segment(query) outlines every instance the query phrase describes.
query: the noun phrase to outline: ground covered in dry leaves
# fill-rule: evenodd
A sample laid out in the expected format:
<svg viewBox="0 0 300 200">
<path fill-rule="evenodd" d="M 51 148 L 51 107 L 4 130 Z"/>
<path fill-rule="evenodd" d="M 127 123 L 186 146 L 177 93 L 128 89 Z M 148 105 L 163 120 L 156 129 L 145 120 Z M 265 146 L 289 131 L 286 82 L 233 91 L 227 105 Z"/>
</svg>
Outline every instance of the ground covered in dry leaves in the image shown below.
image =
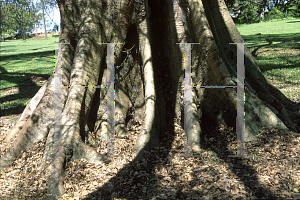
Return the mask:
<svg viewBox="0 0 300 200">
<path fill-rule="evenodd" d="M 184 152 L 185 137 L 183 130 L 176 124 L 174 138 L 167 138 L 165 142 L 172 141 L 169 146 L 150 149 L 140 161 L 135 160 L 135 155 L 132 150 L 136 140 L 139 127 L 134 130 L 129 131 L 130 135 L 116 138 L 115 143 L 115 152 L 125 156 L 113 158 L 110 163 L 94 164 L 87 163 L 83 160 L 68 161 L 65 173 L 65 199 L 300 199 L 300 156 L 300 133 L 286 132 L 275 129 L 262 128 L 259 140 L 246 143 L 246 155 L 252 155 L 252 159 L 231 158 L 227 156 L 235 154 L 236 140 L 236 134 L 231 128 L 221 127 L 211 131 L 203 138 L 202 151 L 193 157 L 180 157 Z M 13 167 L 1 171 L 0 182 L 0 199 L 40 199 L 46 195 L 49 172 L 47 167 L 42 170 L 37 170 L 43 155 L 45 140 L 36 143 L 32 148 L 22 152 L 21 156 L 13 163 Z M 6 133 L 13 126 L 7 117 L 2 117 L 0 122 L 1 128 L 0 142 L 4 139 Z M 102 154 L 106 153 L 105 143 L 98 141 L 97 151 Z M 10 144 L 1 143 L 1 157 Z"/>
</svg>

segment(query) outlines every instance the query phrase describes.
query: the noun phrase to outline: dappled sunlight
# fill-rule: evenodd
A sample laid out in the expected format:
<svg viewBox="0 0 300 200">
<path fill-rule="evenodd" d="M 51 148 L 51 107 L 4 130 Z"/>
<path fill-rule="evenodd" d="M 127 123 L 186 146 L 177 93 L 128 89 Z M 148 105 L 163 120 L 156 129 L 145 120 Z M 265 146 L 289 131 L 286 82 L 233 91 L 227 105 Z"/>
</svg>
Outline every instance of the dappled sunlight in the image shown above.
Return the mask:
<svg viewBox="0 0 300 200">
<path fill-rule="evenodd" d="M 296 56 L 300 57 L 300 49 L 295 49 L 279 48 L 273 48 L 275 49 L 269 48 L 265 48 L 267 49 L 260 49 L 257 51 L 258 57 L 271 57 L 275 58 L 279 56 L 284 57 L 292 56 Z"/>
</svg>

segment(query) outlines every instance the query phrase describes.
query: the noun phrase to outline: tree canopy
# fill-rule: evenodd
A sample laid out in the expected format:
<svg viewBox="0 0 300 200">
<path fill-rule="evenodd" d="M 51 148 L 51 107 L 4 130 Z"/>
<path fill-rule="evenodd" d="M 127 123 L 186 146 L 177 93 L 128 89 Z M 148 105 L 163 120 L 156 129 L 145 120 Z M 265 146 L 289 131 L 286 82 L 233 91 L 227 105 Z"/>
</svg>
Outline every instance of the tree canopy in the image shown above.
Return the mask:
<svg viewBox="0 0 300 200">
<path fill-rule="evenodd" d="M 299 17 L 299 0 L 287 0 L 289 1 L 283 0 L 248 0 L 244 1 L 238 0 L 225 0 L 225 2 L 230 12 L 237 14 L 239 19 L 238 22 L 241 23 L 245 23 L 258 22 L 259 20 L 259 14 L 263 12 L 269 13 L 268 14 L 267 18 L 265 18 L 265 20 L 281 18 L 289 17 L 287 16 Z"/>
</svg>

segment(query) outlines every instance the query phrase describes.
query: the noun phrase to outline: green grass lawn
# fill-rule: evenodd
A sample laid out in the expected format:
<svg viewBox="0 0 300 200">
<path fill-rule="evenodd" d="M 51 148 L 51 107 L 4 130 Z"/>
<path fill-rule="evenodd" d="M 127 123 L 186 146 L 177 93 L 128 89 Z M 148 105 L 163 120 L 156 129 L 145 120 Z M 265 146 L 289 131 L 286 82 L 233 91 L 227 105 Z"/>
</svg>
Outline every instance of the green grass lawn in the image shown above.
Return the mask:
<svg viewBox="0 0 300 200">
<path fill-rule="evenodd" d="M 255 58 L 257 63 L 263 74 L 267 79 L 271 83 L 278 88 L 287 96 L 291 99 L 300 102 L 300 97 L 299 95 L 300 89 L 300 19 L 295 19 L 291 20 L 287 20 L 264 22 L 253 24 L 236 25 L 245 42 L 252 43 L 247 45 L 252 54 Z"/>
<path fill-rule="evenodd" d="M 48 41 L 43 38 L 39 39 L 29 39 L 25 41 L 21 40 L 6 40 L 5 42 L 1 42 L 1 47 L 0 54 L 1 52 L 0 71 L 0 97 L 1 111 L 0 116 L 4 116 L 18 114 L 22 113 L 22 112 L 29 101 L 35 94 L 44 82 L 43 79 L 47 79 L 52 74 L 54 67 L 54 63 L 55 45 L 50 43 L 58 42 L 58 37 L 48 37 Z"/>
<path fill-rule="evenodd" d="M 48 40 L 43 39 L 13 40 L 8 40 L 1 42 L 0 79 L 0 97 L 1 111 L 0 116 L 16 115 L 21 113 L 29 101 L 35 94 L 48 77 L 52 74 L 54 67 L 54 52 L 55 45 L 50 43 L 58 42 L 58 37 L 49 37 Z M 300 50 L 300 19 L 294 19 L 292 20 L 287 20 L 241 25 L 237 26 L 245 42 L 254 43 L 246 45 L 251 51 L 255 58 L 263 74 L 271 83 L 277 87 L 287 96 L 294 101 L 300 102 L 299 92 L 300 90 L 299 80 L 300 76 Z M 41 77 L 43 81 L 39 81 Z"/>
</svg>

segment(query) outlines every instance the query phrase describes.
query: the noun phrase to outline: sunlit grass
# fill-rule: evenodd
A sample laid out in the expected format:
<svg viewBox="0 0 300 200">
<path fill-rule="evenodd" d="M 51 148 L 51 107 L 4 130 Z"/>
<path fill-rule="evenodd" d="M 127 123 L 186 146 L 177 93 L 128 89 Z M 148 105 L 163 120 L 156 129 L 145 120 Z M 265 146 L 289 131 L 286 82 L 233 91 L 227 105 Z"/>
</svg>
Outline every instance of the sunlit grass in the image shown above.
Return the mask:
<svg viewBox="0 0 300 200">
<path fill-rule="evenodd" d="M 281 90 L 283 94 L 295 101 L 300 101 L 299 93 L 300 65 L 300 19 L 294 19 L 292 20 L 286 20 L 270 22 L 264 22 L 253 24 L 236 25 L 245 42 L 254 43 L 247 46 L 255 58 L 261 71 L 268 81 Z M 20 86 L 28 85 L 27 81 L 33 76 L 46 75 L 51 75 L 54 68 L 54 45 L 48 43 L 58 42 L 58 37 L 49 37 L 48 40 L 42 38 L 38 40 L 30 39 L 23 41 L 22 39 L 18 40 L 8 40 L 1 42 L 0 79 L 0 99 L 2 115 L 7 115 L 21 112 L 37 91 L 24 87 L 19 92 Z M 38 84 L 39 88 L 42 85 Z"/>
<path fill-rule="evenodd" d="M 300 92 L 300 51 L 300 19 L 294 19 L 292 20 L 287 20 L 268 22 L 264 22 L 253 24 L 236 25 L 245 42 L 252 43 L 247 45 L 248 49 L 250 50 L 263 74 L 269 82 L 281 90 L 282 93 L 294 101 L 300 102 L 299 92 Z"/>
<path fill-rule="evenodd" d="M 25 107 L 37 91 L 42 84 L 37 83 L 36 85 L 31 82 L 31 77 L 35 76 L 37 77 L 51 75 L 54 68 L 54 62 L 55 48 L 54 44 L 49 44 L 51 43 L 58 42 L 58 37 L 49 37 L 48 40 L 42 39 L 34 40 L 36 39 L 27 39 L 25 42 L 21 39 L 13 40 L 6 40 L 5 42 L 1 42 L 1 47 L 0 52 L 1 56 L 0 65 L 0 93 L 1 115 L 7 115 L 16 114 L 22 112 Z"/>
</svg>

